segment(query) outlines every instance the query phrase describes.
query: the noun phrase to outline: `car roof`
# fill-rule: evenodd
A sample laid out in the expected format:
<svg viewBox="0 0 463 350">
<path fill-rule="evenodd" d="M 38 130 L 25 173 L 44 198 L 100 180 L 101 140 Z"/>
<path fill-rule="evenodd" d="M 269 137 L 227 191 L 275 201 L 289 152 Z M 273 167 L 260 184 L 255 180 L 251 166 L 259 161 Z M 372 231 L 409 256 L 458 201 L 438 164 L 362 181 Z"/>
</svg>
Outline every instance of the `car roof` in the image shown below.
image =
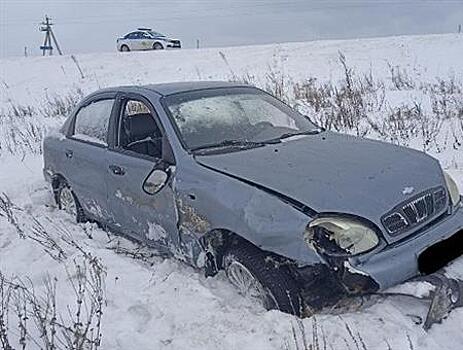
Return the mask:
<svg viewBox="0 0 463 350">
<path fill-rule="evenodd" d="M 191 81 L 187 82 L 181 82 L 167 83 L 147 85 L 142 87 L 156 92 L 160 94 L 165 96 L 173 94 L 191 91 L 207 89 L 223 88 L 240 87 L 249 87 L 249 86 L 238 83 L 222 81 Z"/>
<path fill-rule="evenodd" d="M 115 92 L 138 93 L 148 90 L 163 96 L 165 96 L 185 92 L 198 90 L 222 88 L 247 87 L 251 86 L 239 83 L 221 81 L 191 81 L 187 82 L 178 82 L 155 84 L 143 85 L 123 86 L 103 89 L 98 91 L 90 96 L 106 92 Z"/>
</svg>

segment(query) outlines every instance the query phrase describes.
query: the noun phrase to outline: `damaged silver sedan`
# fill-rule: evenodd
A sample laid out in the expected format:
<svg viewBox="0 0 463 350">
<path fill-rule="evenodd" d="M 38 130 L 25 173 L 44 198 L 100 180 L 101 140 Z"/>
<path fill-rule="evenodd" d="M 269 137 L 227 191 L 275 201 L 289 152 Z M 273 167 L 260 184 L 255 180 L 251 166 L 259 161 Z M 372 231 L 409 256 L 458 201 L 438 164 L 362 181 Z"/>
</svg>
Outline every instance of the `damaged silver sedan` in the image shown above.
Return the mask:
<svg viewBox="0 0 463 350">
<path fill-rule="evenodd" d="M 325 131 L 274 97 L 256 88 L 223 82 L 191 82 L 105 89 L 86 97 L 68 119 L 59 133 L 48 137 L 44 143 L 44 175 L 51 182 L 58 207 L 74 215 L 78 221 L 93 220 L 105 227 L 152 247 L 164 254 L 177 257 L 205 271 L 211 277 L 223 269 L 231 281 L 241 292 L 257 299 L 266 307 L 298 315 L 312 314 L 352 297 L 380 293 L 392 286 L 419 278 L 435 285 L 434 298 L 427 322 L 428 326 L 462 303 L 460 282 L 445 277 L 441 269 L 463 253 L 463 205 L 457 185 L 441 168 L 438 161 L 421 152 L 376 141 Z"/>
</svg>

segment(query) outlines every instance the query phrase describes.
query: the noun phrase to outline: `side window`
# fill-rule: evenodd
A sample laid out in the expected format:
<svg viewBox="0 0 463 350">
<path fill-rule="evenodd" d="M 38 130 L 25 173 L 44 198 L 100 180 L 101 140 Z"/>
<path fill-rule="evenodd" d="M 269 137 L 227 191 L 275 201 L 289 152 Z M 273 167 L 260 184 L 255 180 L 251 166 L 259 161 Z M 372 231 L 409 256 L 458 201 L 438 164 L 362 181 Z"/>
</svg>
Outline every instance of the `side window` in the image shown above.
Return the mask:
<svg viewBox="0 0 463 350">
<path fill-rule="evenodd" d="M 128 39 L 136 39 L 138 37 L 138 33 L 137 32 L 134 32 L 127 34 L 125 38 Z"/>
<path fill-rule="evenodd" d="M 143 102 L 136 100 L 127 100 L 123 106 L 119 131 L 119 148 L 154 158 L 161 158 L 162 154 L 162 133 L 156 123 L 155 117 L 147 106 Z"/>
<path fill-rule="evenodd" d="M 94 102 L 80 109 L 76 117 L 73 138 L 100 144 L 107 146 L 107 142 L 106 142 L 110 117 L 114 101 L 113 99 L 106 99 Z"/>
</svg>

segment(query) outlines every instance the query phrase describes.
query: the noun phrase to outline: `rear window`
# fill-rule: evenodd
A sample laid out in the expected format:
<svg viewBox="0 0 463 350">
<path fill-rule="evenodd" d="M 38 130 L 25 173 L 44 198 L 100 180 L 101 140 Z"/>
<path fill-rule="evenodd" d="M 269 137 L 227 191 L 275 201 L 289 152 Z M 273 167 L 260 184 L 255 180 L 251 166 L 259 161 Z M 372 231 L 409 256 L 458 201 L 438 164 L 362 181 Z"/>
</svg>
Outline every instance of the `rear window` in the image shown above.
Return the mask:
<svg viewBox="0 0 463 350">
<path fill-rule="evenodd" d="M 76 116 L 73 138 L 95 143 L 107 146 L 107 137 L 109 122 L 114 101 L 113 99 L 106 99 L 94 102 L 80 109 Z"/>
</svg>

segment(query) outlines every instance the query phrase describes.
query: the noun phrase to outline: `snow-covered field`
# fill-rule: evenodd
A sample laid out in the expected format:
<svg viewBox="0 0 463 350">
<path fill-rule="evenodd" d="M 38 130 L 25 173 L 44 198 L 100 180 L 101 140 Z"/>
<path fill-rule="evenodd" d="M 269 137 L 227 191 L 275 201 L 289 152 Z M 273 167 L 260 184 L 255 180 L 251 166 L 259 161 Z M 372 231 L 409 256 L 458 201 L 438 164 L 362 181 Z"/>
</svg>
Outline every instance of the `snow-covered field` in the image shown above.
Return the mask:
<svg viewBox="0 0 463 350">
<path fill-rule="evenodd" d="M 327 41 L 231 48 L 119 54 L 113 53 L 42 58 L 17 58 L 0 60 L 0 199 L 9 198 L 14 205 L 11 209 L 15 222 L 10 221 L 0 205 L 0 273 L 9 281 L 21 282 L 39 297 L 45 294 L 50 277 L 56 281 L 58 318 L 62 324 L 72 325 L 76 315 L 76 294 L 70 282 L 79 280 L 80 268 L 94 258 L 100 259 L 106 274 L 102 326 L 102 349 L 303 349 L 303 337 L 317 349 L 461 349 L 463 345 L 463 309 L 455 310 L 443 324 L 434 326 L 427 334 L 414 316 L 425 316 L 428 304 L 408 298 L 398 298 L 385 300 L 364 310 L 337 315 L 321 315 L 300 321 L 291 316 L 275 311 L 268 312 L 237 294 L 222 274 L 215 278 L 205 278 L 201 273 L 176 261 L 154 257 L 121 238 L 109 235 L 92 224 L 74 224 L 69 217 L 55 208 L 49 188 L 43 179 L 39 144 L 43 133 L 62 123 L 63 99 L 71 106 L 75 97 L 107 86 L 189 80 L 247 78 L 263 86 L 268 79 L 269 72 L 285 79 L 285 84 L 315 77 L 320 82 L 331 82 L 335 85 L 344 78 L 345 72 L 339 61 L 339 51 L 345 55 L 350 68 L 359 75 L 370 74 L 385 84 L 384 93 L 388 106 L 371 113 L 375 118 L 385 119 L 387 112 L 405 103 L 419 102 L 425 112 L 433 108 L 422 86 L 432 84 L 439 78 L 463 87 L 463 36 L 455 35 L 427 36 L 341 41 Z M 444 122 L 444 126 L 426 149 L 441 162 L 463 189 L 463 129 L 458 129 L 463 116 L 463 106 L 461 111 Z M 13 307 L 8 314 L 8 336 L 13 346 L 20 348 L 21 330 Z M 27 328 L 31 331 L 27 349 L 43 348 L 44 338 L 30 317 Z M 405 72 L 406 79 L 416 83 L 402 89 L 394 88 L 391 67 L 398 66 Z M 417 132 L 402 142 L 423 150 L 423 133 Z M 449 266 L 449 274 L 463 278 L 463 258 Z M 61 101 L 61 108 L 53 103 L 53 116 L 49 118 L 51 101 Z M 463 99 L 462 91 L 456 88 L 450 95 Z M 372 133 L 365 133 L 370 137 L 388 138 Z M 2 296 L 0 314 L 6 299 Z M 57 246 L 49 246 L 51 237 Z M 2 337 L 2 326 L 0 321 L 0 345 Z M 27 133 L 21 128 L 27 125 Z"/>
</svg>

